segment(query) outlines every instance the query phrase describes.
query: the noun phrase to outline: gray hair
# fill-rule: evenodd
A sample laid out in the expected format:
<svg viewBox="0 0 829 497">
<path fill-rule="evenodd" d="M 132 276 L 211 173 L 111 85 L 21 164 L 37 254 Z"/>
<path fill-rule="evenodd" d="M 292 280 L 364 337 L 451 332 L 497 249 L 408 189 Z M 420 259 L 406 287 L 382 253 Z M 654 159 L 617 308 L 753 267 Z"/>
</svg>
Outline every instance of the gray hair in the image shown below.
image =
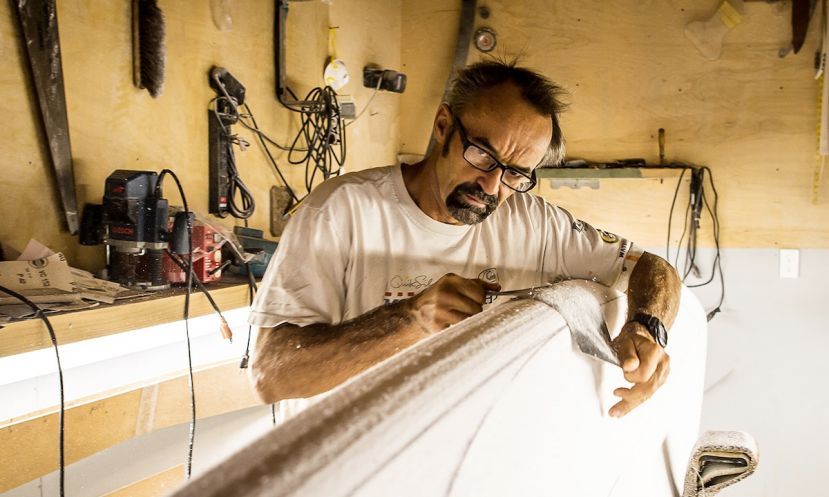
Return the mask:
<svg viewBox="0 0 829 497">
<path fill-rule="evenodd" d="M 455 116 L 460 116 L 468 104 L 480 95 L 483 91 L 507 82 L 512 82 L 518 86 L 525 101 L 541 114 L 550 116 L 552 123 L 552 134 L 547 153 L 541 164 L 546 165 L 556 165 L 562 162 L 565 156 L 564 140 L 557 116 L 567 107 L 561 98 L 568 93 L 548 78 L 532 70 L 517 66 L 517 59 L 510 62 L 495 60 L 486 60 L 471 65 L 460 70 L 452 82 L 445 102 Z M 448 149 L 448 140 L 444 146 L 444 155 Z M 454 130 L 450 129 L 450 136 Z"/>
</svg>

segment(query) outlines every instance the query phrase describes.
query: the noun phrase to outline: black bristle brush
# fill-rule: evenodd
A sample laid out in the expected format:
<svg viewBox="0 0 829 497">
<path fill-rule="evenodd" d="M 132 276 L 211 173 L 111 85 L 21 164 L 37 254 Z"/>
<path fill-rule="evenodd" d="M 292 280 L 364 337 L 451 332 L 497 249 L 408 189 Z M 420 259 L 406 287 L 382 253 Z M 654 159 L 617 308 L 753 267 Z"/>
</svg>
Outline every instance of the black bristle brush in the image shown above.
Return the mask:
<svg viewBox="0 0 829 497">
<path fill-rule="evenodd" d="M 158 97 L 161 93 L 164 80 L 164 72 L 166 56 L 165 43 L 165 23 L 164 16 L 156 0 L 133 0 L 132 6 L 133 32 L 133 77 L 135 86 L 142 89 L 147 89 L 152 97 Z"/>
</svg>

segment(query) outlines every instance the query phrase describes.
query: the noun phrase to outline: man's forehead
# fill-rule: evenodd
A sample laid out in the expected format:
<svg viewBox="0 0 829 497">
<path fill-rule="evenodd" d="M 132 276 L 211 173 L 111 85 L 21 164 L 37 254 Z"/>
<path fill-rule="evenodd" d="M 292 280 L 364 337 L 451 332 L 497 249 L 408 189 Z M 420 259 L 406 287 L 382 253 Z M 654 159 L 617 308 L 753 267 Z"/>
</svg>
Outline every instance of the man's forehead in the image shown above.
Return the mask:
<svg viewBox="0 0 829 497">
<path fill-rule="evenodd" d="M 470 139 L 497 155 L 500 160 L 525 168 L 532 168 L 546 155 L 552 136 L 552 122 L 550 117 L 541 114 L 518 94 L 513 96 L 506 92 L 496 92 L 494 88 L 470 102 L 461 117 Z M 538 160 L 533 162 L 530 156 L 534 156 Z"/>
</svg>

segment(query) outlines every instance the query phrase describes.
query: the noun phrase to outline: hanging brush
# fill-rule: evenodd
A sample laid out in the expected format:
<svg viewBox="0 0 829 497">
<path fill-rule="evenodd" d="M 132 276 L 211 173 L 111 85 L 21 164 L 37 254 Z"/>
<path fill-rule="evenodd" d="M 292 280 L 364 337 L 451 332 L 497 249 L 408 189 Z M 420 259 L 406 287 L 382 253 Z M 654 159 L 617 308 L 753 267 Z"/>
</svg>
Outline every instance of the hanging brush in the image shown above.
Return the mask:
<svg viewBox="0 0 829 497">
<path fill-rule="evenodd" d="M 159 7 L 156 0 L 133 0 L 132 7 L 133 41 L 133 80 L 136 87 L 142 89 L 147 89 L 151 96 L 155 98 L 161 94 L 164 78 L 164 70 L 166 57 L 165 44 L 165 22 L 163 13 Z"/>
</svg>

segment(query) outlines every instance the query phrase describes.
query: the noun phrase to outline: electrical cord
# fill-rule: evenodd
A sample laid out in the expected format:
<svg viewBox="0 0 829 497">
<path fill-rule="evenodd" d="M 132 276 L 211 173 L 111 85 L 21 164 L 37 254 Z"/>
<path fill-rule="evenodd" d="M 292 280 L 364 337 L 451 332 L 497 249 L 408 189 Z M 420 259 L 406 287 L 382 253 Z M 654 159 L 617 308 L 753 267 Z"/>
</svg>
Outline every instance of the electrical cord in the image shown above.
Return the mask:
<svg viewBox="0 0 829 497">
<path fill-rule="evenodd" d="M 301 113 L 301 126 L 290 147 L 288 162 L 295 165 L 305 164 L 305 187 L 307 192 L 311 192 L 317 174 L 321 173 L 323 181 L 340 173 L 346 154 L 346 140 L 345 129 L 335 91 L 330 86 L 313 88 L 307 95 L 304 101 L 308 109 Z"/>
<path fill-rule="evenodd" d="M 280 103 L 286 108 L 301 115 L 301 126 L 289 149 L 288 162 L 295 165 L 305 164 L 305 182 L 306 192 L 311 192 L 317 172 L 321 173 L 324 180 L 339 174 L 346 156 L 346 142 L 345 125 L 341 115 L 336 93 L 330 86 L 313 88 L 301 102 L 289 87 L 284 88 L 295 101 L 287 103 L 282 97 L 283 93 L 278 92 Z M 304 199 L 295 198 L 297 204 Z M 297 158 L 297 152 L 305 152 Z M 337 150 L 333 145 L 339 145 Z"/>
<path fill-rule="evenodd" d="M 371 96 L 365 106 L 356 116 L 353 120 L 349 122 L 344 125 L 346 127 L 353 124 L 359 120 L 361 116 L 365 113 L 378 93 L 383 80 L 380 76 L 377 83 Z"/>
<path fill-rule="evenodd" d="M 196 424 L 196 405 L 191 344 L 189 329 L 189 308 L 193 282 L 192 237 L 192 220 L 184 191 L 176 174 L 171 169 L 163 169 L 159 175 L 156 183 L 155 194 L 158 198 L 161 194 L 161 186 L 164 178 L 168 173 L 175 182 L 182 200 L 186 221 L 188 249 L 188 258 L 186 274 L 186 289 L 183 315 L 185 326 L 188 366 L 188 378 L 191 406 L 191 420 L 188 441 L 188 451 L 186 461 L 185 478 L 189 480 L 192 474 L 192 464 Z"/>
<path fill-rule="evenodd" d="M 191 268 L 193 281 L 200 291 L 204 294 L 211 306 L 218 315 L 221 321 L 222 335 L 227 338 L 232 342 L 232 335 L 228 324 L 220 309 L 207 288 Z M 187 271 L 188 267 L 186 263 L 182 261 L 180 257 L 172 252 L 168 249 L 166 249 L 167 254 L 174 263 L 183 271 Z M 215 271 L 221 270 L 224 266 L 224 265 L 216 269 Z"/>
<path fill-rule="evenodd" d="M 701 278 L 701 273 L 696 263 L 697 255 L 697 242 L 701 209 L 704 207 L 712 221 L 712 232 L 716 250 L 714 259 L 712 263 L 709 276 L 702 282 L 694 284 L 686 284 L 690 288 L 697 288 L 710 284 L 719 274 L 720 288 L 720 295 L 718 303 L 707 315 L 707 320 L 711 321 L 715 315 L 721 311 L 725 293 L 724 275 L 722 269 L 722 263 L 720 239 L 720 225 L 718 215 L 718 194 L 714 182 L 713 174 L 708 166 L 696 167 L 685 164 L 673 164 L 667 167 L 683 169 L 677 183 L 669 214 L 666 247 L 666 261 L 670 255 L 670 244 L 673 215 L 680 186 L 686 171 L 690 169 L 692 173 L 692 190 L 689 197 L 689 201 L 685 211 L 683 231 L 677 243 L 674 265 L 680 272 L 683 283 L 690 276 Z M 709 201 L 704 188 L 706 177 L 714 196 L 712 207 Z M 688 239 L 684 246 L 685 258 L 682 268 L 678 265 L 680 254 L 683 250 L 683 242 L 687 233 Z"/>
<path fill-rule="evenodd" d="M 707 314 L 708 321 L 711 321 L 715 315 L 721 311 L 721 307 L 724 301 L 725 289 L 724 274 L 722 268 L 722 260 L 720 248 L 720 224 L 718 216 L 718 193 L 714 184 L 713 175 L 712 171 L 706 166 L 702 167 L 708 174 L 708 179 L 714 195 L 713 204 L 713 211 L 703 191 L 702 200 L 707 210 L 713 221 L 714 239 L 716 250 L 716 254 L 712 268 L 710 277 L 705 283 L 691 287 L 706 285 L 712 281 L 714 277 L 714 265 L 716 265 L 716 269 L 719 275 L 720 285 L 721 290 L 720 294 L 720 298 L 716 307 Z"/>
<path fill-rule="evenodd" d="M 247 128 L 253 130 L 262 148 L 282 183 L 284 185 L 295 202 L 299 202 L 301 200 L 290 186 L 279 167 L 277 162 L 267 144 L 269 142 L 273 144 L 282 150 L 291 150 L 291 148 L 280 145 L 261 131 L 251 110 L 246 102 L 242 107 L 245 109 L 246 117 L 250 117 L 251 123 L 250 127 L 240 116 L 240 123 Z"/>
<path fill-rule="evenodd" d="M 244 127 L 250 131 L 261 136 L 266 141 L 272 145 L 283 151 L 289 151 L 292 149 L 288 146 L 282 145 L 261 130 L 258 126 L 251 110 L 247 103 L 241 105 L 245 112 L 238 114 L 239 118 L 239 123 Z M 251 124 L 247 123 L 245 119 L 251 119 Z"/>
<path fill-rule="evenodd" d="M 255 208 L 255 204 L 252 193 L 242 180 L 238 172 L 232 145 L 234 141 L 230 140 L 227 145 L 229 162 L 227 163 L 228 169 L 228 191 L 227 195 L 228 201 L 228 210 L 231 215 L 239 219 L 247 220 L 253 213 Z M 237 192 L 240 197 L 240 202 L 238 205 L 236 200 Z"/>
<path fill-rule="evenodd" d="M 666 255 L 665 260 L 670 262 L 670 238 L 672 222 L 673 214 L 678 195 L 678 192 L 680 187 L 687 168 L 682 168 L 682 171 L 677 182 L 671 206 L 669 213 L 668 222 L 668 228 L 666 246 Z"/>
<path fill-rule="evenodd" d="M 244 262 L 245 267 L 248 278 L 249 288 L 249 302 L 252 306 L 257 287 L 249 262 Z M 245 351 L 240 364 L 240 369 L 247 369 L 249 362 L 249 355 L 252 331 L 252 325 L 249 324 Z M 271 407 L 272 425 L 276 425 L 276 414 L 275 403 L 271 403 Z"/>
<path fill-rule="evenodd" d="M 254 296 L 257 290 L 257 286 L 249 262 L 244 261 L 244 264 L 248 278 L 249 294 L 249 305 L 253 305 Z M 240 363 L 240 369 L 245 369 L 248 367 L 252 330 L 252 325 L 249 324 L 246 346 L 243 356 Z"/>
<path fill-rule="evenodd" d="M 64 497 L 65 493 L 65 396 L 63 372 L 61 365 L 56 334 L 50 321 L 41 308 L 24 296 L 14 291 L 0 285 L 0 290 L 17 299 L 29 307 L 35 312 L 35 316 L 43 321 L 48 331 L 55 353 L 57 365 L 59 384 L 60 401 L 59 416 L 59 493 L 60 497 Z"/>
</svg>

